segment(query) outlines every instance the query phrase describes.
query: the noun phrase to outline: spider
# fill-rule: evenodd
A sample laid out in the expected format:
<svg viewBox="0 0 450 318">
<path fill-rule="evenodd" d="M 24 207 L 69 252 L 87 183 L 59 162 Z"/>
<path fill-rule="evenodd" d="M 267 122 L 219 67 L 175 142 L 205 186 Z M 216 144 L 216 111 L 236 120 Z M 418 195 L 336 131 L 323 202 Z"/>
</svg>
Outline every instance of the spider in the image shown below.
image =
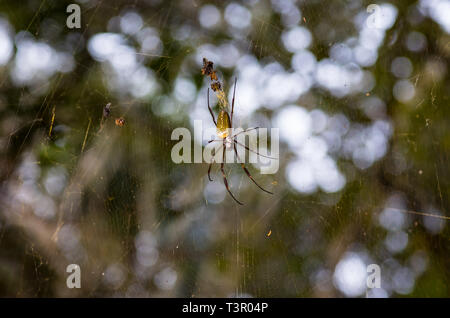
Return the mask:
<svg viewBox="0 0 450 318">
<path fill-rule="evenodd" d="M 250 149 L 250 148 L 236 140 L 237 135 L 260 128 L 258 127 L 250 128 L 230 136 L 229 131 L 233 128 L 232 124 L 233 118 L 235 95 L 237 79 L 235 77 L 231 111 L 231 118 L 226 108 L 227 107 L 222 107 L 220 111 L 216 122 L 214 114 L 210 106 L 209 97 L 209 86 L 207 92 L 207 98 L 208 108 L 216 127 L 217 135 L 220 139 L 214 139 L 209 141 L 208 143 L 215 142 L 223 142 L 219 149 L 222 149 L 222 160 L 220 167 L 223 177 L 224 184 L 229 194 L 238 204 L 243 205 L 243 203 L 237 200 L 229 188 L 228 182 L 224 170 L 225 155 L 226 149 L 233 147 L 234 151 L 239 162 L 241 161 L 237 149 L 237 144 L 243 147 L 247 150 L 267 158 L 276 159 L 271 157 L 263 155 Z M 211 85 L 212 89 L 218 93 L 219 102 L 223 105 L 227 106 L 226 100 L 220 98 L 225 96 L 218 82 L 213 82 Z M 260 186 L 254 179 L 242 161 L 241 166 L 251 181 L 263 191 L 270 194 L 274 194 Z M 208 169 L 208 179 L 212 181 L 210 174 L 213 162 L 210 162 Z M 212 62 L 203 60 L 208 62 L 212 64 Z"/>
</svg>

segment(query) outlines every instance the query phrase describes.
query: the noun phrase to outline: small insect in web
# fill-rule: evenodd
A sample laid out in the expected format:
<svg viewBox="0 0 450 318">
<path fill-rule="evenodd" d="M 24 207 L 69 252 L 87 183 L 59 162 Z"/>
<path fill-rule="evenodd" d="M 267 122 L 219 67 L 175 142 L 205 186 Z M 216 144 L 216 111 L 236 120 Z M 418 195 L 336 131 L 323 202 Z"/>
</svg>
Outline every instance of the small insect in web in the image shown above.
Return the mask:
<svg viewBox="0 0 450 318">
<path fill-rule="evenodd" d="M 202 74 L 210 77 L 211 79 L 211 81 L 217 80 L 217 76 L 216 73 L 213 68 L 213 62 L 208 60 L 205 58 L 203 58 L 203 63 Z"/>
<path fill-rule="evenodd" d="M 104 126 L 104 122 L 110 117 L 112 112 L 112 108 L 111 103 L 108 103 L 104 106 L 102 116 L 100 123 L 100 127 L 99 132 L 100 132 L 103 130 Z M 120 117 L 115 119 L 115 125 L 119 127 L 123 127 L 125 124 L 125 119 L 122 117 Z"/>
<path fill-rule="evenodd" d="M 115 124 L 120 127 L 123 127 L 125 124 L 125 119 L 123 117 L 119 117 L 121 118 L 117 118 L 115 121 Z"/>
<path fill-rule="evenodd" d="M 103 116 L 104 118 L 108 118 L 110 116 L 111 110 L 111 103 L 109 103 L 104 107 L 103 112 Z"/>
<path fill-rule="evenodd" d="M 218 148 L 222 150 L 222 160 L 220 167 L 223 177 L 224 184 L 229 194 L 238 204 L 243 205 L 243 203 L 236 199 L 229 187 L 228 181 L 225 174 L 224 167 L 226 149 L 232 147 L 241 166 L 248 177 L 256 186 L 266 193 L 274 194 L 260 186 L 254 179 L 239 156 L 237 149 L 237 145 L 243 147 L 247 150 L 255 153 L 260 156 L 272 159 L 277 159 L 263 155 L 258 152 L 251 149 L 244 144 L 237 141 L 236 138 L 239 134 L 258 129 L 259 127 L 250 128 L 230 136 L 229 132 L 233 127 L 233 117 L 237 79 L 235 79 L 234 85 L 233 96 L 231 106 L 231 117 L 228 111 L 228 103 L 220 82 L 218 81 L 216 73 L 213 68 L 213 62 L 203 58 L 203 63 L 202 74 L 210 77 L 211 81 L 211 89 L 215 92 L 219 102 L 220 110 L 216 123 L 216 120 L 209 101 L 209 87 L 207 91 L 207 98 L 208 108 L 216 128 L 217 136 L 221 139 L 214 139 L 209 141 L 208 143 L 215 142 L 222 142 L 222 145 Z M 208 179 L 212 181 L 210 174 L 213 162 L 210 162 L 208 169 Z"/>
<path fill-rule="evenodd" d="M 102 131 L 104 126 L 104 122 L 108 119 L 111 113 L 111 103 L 109 103 L 105 105 L 103 109 L 103 113 L 101 118 L 99 132 L 101 132 Z"/>
</svg>

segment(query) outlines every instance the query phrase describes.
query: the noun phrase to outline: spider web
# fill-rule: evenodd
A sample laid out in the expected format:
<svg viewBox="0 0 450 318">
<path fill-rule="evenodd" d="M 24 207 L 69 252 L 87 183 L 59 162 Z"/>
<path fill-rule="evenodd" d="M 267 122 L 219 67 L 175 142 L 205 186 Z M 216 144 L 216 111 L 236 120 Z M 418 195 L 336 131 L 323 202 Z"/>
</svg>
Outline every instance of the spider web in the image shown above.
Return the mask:
<svg viewBox="0 0 450 318">
<path fill-rule="evenodd" d="M 1 71 L 0 109 L 2 154 L 0 234 L 0 294 L 6 296 L 59 297 L 63 296 L 218 297 L 448 296 L 448 191 L 448 146 L 446 97 L 447 31 L 434 4 L 401 2 L 379 4 L 381 20 L 370 20 L 369 1 L 247 1 L 241 2 L 164 1 L 80 1 L 83 28 L 74 31 L 65 27 L 67 1 L 29 1 L 23 8 L 12 2 L 1 3 L 0 40 L 3 35 L 15 46 Z M 240 127 L 280 128 L 280 169 L 275 175 L 260 175 L 257 165 L 247 165 L 258 183 L 275 193 L 272 197 L 256 188 L 237 164 L 225 166 L 232 192 L 245 203 L 241 208 L 227 195 L 220 172 L 213 170 L 213 182 L 207 181 L 207 164 L 174 164 L 171 155 L 173 129 L 186 126 L 193 134 L 194 120 L 201 120 L 205 129 L 214 127 L 205 101 L 208 82 L 200 73 L 203 56 L 214 62 L 230 101 L 234 77 L 237 81 L 234 121 Z M 366 288 L 366 266 L 377 263 L 381 269 L 381 289 Z M 81 289 L 68 289 L 66 266 L 77 263 L 81 269 Z M 104 117 L 103 108 L 111 102 L 111 115 Z M 217 114 L 217 100 L 211 94 L 211 104 Z M 122 128 L 115 123 L 119 118 L 125 119 Z"/>
</svg>

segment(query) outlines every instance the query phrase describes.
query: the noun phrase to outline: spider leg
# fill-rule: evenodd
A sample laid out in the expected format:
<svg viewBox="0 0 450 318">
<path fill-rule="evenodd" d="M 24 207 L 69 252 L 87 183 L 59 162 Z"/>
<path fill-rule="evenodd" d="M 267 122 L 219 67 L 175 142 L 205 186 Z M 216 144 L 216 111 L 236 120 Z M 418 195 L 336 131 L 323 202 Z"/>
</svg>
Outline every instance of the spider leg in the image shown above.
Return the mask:
<svg viewBox="0 0 450 318">
<path fill-rule="evenodd" d="M 231 138 L 233 138 L 241 134 L 252 130 L 258 129 L 261 127 L 254 127 L 252 128 L 248 128 L 245 130 L 239 132 L 231 136 Z"/>
<path fill-rule="evenodd" d="M 223 159 L 221 163 L 221 171 L 223 176 L 224 182 L 224 184 L 228 192 L 231 196 L 238 204 L 243 205 L 243 203 L 242 203 L 236 199 L 230 190 L 229 187 L 227 179 L 225 175 L 224 169 L 225 155 L 225 146 L 223 149 Z"/>
<path fill-rule="evenodd" d="M 210 106 L 209 97 L 209 88 L 208 86 L 207 93 L 207 98 L 208 108 L 213 120 L 213 121 L 215 125 L 216 127 L 217 125 L 217 124 L 212 110 Z"/>
<path fill-rule="evenodd" d="M 210 173 L 212 166 L 213 162 L 212 161 L 209 165 L 208 170 L 208 177 L 209 181 L 213 181 L 210 175 Z"/>
<path fill-rule="evenodd" d="M 251 149 L 245 145 L 235 140 L 234 141 L 234 142 L 245 148 L 245 149 L 258 155 L 266 158 L 277 160 L 277 158 L 272 157 L 260 154 L 260 153 Z"/>
<path fill-rule="evenodd" d="M 234 88 L 233 92 L 232 105 L 231 116 L 230 123 L 230 127 L 233 127 L 233 116 L 234 108 L 235 96 L 235 92 L 236 88 L 237 78 L 235 78 Z"/>
<path fill-rule="evenodd" d="M 243 162 L 241 162 L 241 165 L 243 169 L 247 175 L 253 182 L 253 183 L 266 193 L 273 194 L 273 193 L 263 188 L 255 181 L 251 175 Z M 236 145 L 237 144 L 233 143 L 234 150 L 237 157 L 239 161 L 241 161 L 237 151 Z"/>
<path fill-rule="evenodd" d="M 215 147 L 213 150 L 214 150 L 213 158 L 212 159 L 210 163 L 209 162 L 208 171 L 208 177 L 209 181 L 213 181 L 210 175 L 211 169 L 214 162 L 215 151 Z M 213 141 L 219 141 L 217 140 L 213 140 L 209 141 L 209 143 Z M 221 148 L 223 146 L 222 144 Z"/>
<path fill-rule="evenodd" d="M 213 181 L 210 175 L 211 170 L 212 166 L 213 162 L 214 164 L 214 157 L 216 152 L 214 151 L 217 149 L 213 148 L 214 153 L 213 156 L 213 157 L 210 163 L 209 162 L 208 171 L 208 177 L 209 181 Z M 221 140 L 211 140 L 207 143 L 210 143 L 214 141 L 223 141 Z M 223 147 L 223 143 L 219 148 L 218 150 L 219 150 Z"/>
<path fill-rule="evenodd" d="M 209 181 L 213 182 L 211 181 L 213 181 L 210 175 L 211 170 L 212 166 L 212 165 L 214 162 L 214 157 L 213 157 L 210 163 L 208 169 L 208 177 Z M 215 151 L 214 149 L 214 154 L 213 156 L 215 155 Z"/>
</svg>

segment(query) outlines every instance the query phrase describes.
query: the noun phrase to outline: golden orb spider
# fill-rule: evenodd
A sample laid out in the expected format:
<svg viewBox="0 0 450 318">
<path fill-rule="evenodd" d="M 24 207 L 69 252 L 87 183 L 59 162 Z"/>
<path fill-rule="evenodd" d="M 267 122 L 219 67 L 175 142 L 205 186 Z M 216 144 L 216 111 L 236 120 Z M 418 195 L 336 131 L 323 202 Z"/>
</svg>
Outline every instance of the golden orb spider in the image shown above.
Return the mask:
<svg viewBox="0 0 450 318">
<path fill-rule="evenodd" d="M 235 77 L 232 102 L 231 107 L 231 117 L 228 112 L 228 103 L 225 94 L 219 81 L 217 81 L 217 75 L 213 68 L 213 62 L 209 61 L 205 58 L 203 58 L 203 63 L 202 74 L 210 77 L 212 82 L 211 85 L 211 89 L 216 93 L 219 103 L 221 109 L 217 118 L 217 123 L 210 105 L 209 98 L 209 86 L 207 92 L 207 100 L 208 108 L 216 128 L 217 136 L 221 139 L 214 139 L 209 141 L 208 143 L 215 142 L 223 142 L 219 149 L 222 149 L 222 160 L 220 167 L 223 177 L 224 184 L 229 194 L 238 204 L 243 205 L 243 203 L 237 200 L 229 188 L 228 182 L 225 174 L 224 167 L 226 149 L 232 146 L 239 162 L 241 161 L 237 149 L 237 144 L 243 147 L 247 150 L 256 153 L 257 155 L 272 159 L 276 159 L 271 157 L 263 155 L 256 151 L 252 150 L 244 144 L 237 141 L 236 138 L 239 134 L 260 128 L 258 127 L 250 128 L 230 136 L 229 133 L 233 127 L 233 117 L 235 97 L 237 79 Z M 263 191 L 270 194 L 274 194 L 260 186 L 254 179 L 242 161 L 241 166 L 251 181 Z M 213 181 L 210 175 L 213 162 L 210 162 L 208 169 L 208 180 Z"/>
</svg>

